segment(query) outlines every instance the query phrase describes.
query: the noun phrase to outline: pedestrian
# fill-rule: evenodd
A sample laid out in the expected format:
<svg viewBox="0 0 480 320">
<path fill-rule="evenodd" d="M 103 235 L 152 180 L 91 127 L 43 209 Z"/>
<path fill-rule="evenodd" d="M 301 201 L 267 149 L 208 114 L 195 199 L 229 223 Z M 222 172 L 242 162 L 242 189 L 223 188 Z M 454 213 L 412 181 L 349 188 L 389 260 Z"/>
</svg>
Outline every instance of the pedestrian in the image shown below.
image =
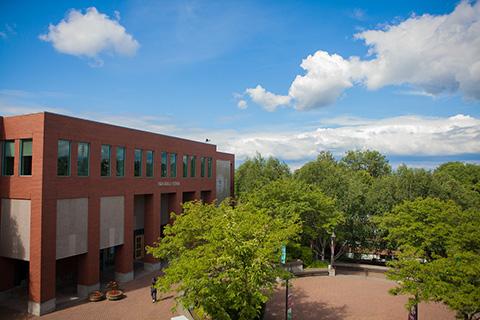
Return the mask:
<svg viewBox="0 0 480 320">
<path fill-rule="evenodd" d="M 153 279 L 152 277 L 151 291 L 152 303 L 155 303 L 157 299 L 157 290 L 155 286 L 157 279 L 155 276 Z"/>
</svg>

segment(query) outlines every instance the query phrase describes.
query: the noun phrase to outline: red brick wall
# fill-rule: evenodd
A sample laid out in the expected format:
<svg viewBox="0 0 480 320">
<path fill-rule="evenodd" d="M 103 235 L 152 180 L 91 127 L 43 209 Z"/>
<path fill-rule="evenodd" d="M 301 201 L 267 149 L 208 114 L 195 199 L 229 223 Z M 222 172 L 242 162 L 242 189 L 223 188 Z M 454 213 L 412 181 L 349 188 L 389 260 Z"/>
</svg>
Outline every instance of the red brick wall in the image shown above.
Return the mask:
<svg viewBox="0 0 480 320">
<path fill-rule="evenodd" d="M 48 113 L 41 113 L 29 115 L 3 118 L 3 125 L 0 134 L 2 139 L 16 139 L 15 170 L 14 177 L 0 177 L 0 190 L 2 198 L 32 199 L 30 255 L 30 299 L 43 302 L 55 297 L 56 199 L 89 197 L 88 247 L 89 253 L 79 256 L 79 283 L 89 285 L 99 281 L 98 263 L 99 241 L 99 199 L 103 196 L 114 196 L 123 195 L 125 199 L 125 243 L 118 248 L 116 256 L 116 272 L 129 272 L 133 270 L 133 203 L 135 194 L 152 194 L 152 203 L 148 210 L 160 212 L 160 193 L 176 193 L 175 211 L 179 212 L 183 192 L 194 192 L 199 197 L 201 191 L 210 190 L 212 200 L 216 197 L 215 193 L 216 159 L 230 160 L 232 164 L 231 175 L 231 192 L 233 196 L 233 177 L 234 155 L 217 152 L 215 145 L 208 144 L 74 118 Z M 31 177 L 19 177 L 19 139 L 33 138 L 33 165 Z M 59 139 L 71 140 L 71 177 L 57 177 L 57 143 Z M 76 161 L 78 142 L 90 142 L 90 172 L 88 177 L 78 177 Z M 160 178 L 161 151 L 177 153 L 177 178 Z M 100 150 L 102 144 L 109 144 L 111 148 L 111 177 L 100 177 Z M 182 178 L 182 158 L 184 154 L 197 156 L 196 178 Z M 125 177 L 115 177 L 116 146 L 126 147 Z M 159 231 L 159 216 L 151 216 L 146 212 L 145 218 L 153 223 L 152 231 L 145 234 L 146 244 L 152 243 L 157 238 Z M 133 177 L 134 153 L 135 148 L 143 149 L 142 177 Z M 200 157 L 212 157 L 213 177 L 200 177 Z M 154 150 L 154 177 L 146 177 L 146 150 Z M 180 186 L 159 186 L 158 182 L 175 182 L 179 182 Z M 0 272 L 8 269 L 0 262 Z"/>
</svg>

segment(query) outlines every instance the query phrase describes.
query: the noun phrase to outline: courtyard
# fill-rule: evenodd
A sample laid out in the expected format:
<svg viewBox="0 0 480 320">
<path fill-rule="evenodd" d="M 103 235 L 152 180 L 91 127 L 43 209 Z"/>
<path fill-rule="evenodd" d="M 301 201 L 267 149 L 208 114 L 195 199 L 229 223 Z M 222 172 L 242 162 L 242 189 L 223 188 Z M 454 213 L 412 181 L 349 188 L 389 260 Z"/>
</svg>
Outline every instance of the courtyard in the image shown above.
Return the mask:
<svg viewBox="0 0 480 320">
<path fill-rule="evenodd" d="M 322 276 L 298 278 L 291 280 L 291 289 L 293 293 L 293 319 L 310 320 L 318 319 L 333 320 L 363 319 L 376 320 L 384 319 L 393 320 L 402 320 L 407 319 L 407 312 L 404 307 L 407 298 L 400 296 L 390 296 L 387 291 L 395 284 L 381 277 L 352 275 L 339 275 L 335 277 Z M 95 303 L 79 302 L 73 305 L 65 305 L 54 312 L 41 317 L 42 320 L 58 320 L 65 319 L 72 320 L 105 319 L 121 320 L 134 319 L 149 319 L 168 320 L 172 317 L 181 314 L 177 312 L 172 314 L 171 309 L 175 303 L 172 295 L 163 296 L 157 303 L 153 304 L 150 299 L 149 290 L 150 278 L 157 274 L 151 273 L 121 286 L 125 289 L 126 298 L 119 301 L 103 301 Z M 443 305 L 434 303 L 425 304 L 421 303 L 419 307 L 419 320 L 454 320 L 456 315 Z M 266 308 L 265 320 L 284 320 L 285 287 L 281 287 L 274 294 Z M 37 317 L 9 309 L 3 305 L 0 309 L 0 319 L 37 319 Z"/>
<path fill-rule="evenodd" d="M 394 286 L 394 282 L 385 279 L 381 277 L 352 275 L 338 275 L 334 277 L 323 276 L 299 278 L 293 279 L 291 289 L 293 293 L 293 319 L 310 320 L 363 320 L 406 320 L 409 314 L 404 307 L 407 300 L 404 296 L 391 296 L 387 291 Z M 446 306 L 434 303 L 425 304 L 421 303 L 419 307 L 419 320 L 455 320 L 455 315 Z M 285 288 L 281 287 L 274 295 L 268 304 L 266 309 L 265 320 L 284 320 L 285 304 Z"/>
</svg>

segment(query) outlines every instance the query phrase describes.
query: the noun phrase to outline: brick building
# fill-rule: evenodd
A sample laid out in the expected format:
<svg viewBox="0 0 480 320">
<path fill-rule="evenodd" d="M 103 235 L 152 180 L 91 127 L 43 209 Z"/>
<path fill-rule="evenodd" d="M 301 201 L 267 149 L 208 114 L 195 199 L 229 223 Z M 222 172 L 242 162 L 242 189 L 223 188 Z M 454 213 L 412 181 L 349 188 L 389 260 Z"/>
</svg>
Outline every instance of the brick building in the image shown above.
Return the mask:
<svg viewBox="0 0 480 320">
<path fill-rule="evenodd" d="M 113 269 L 115 278 L 124 282 L 134 278 L 134 264 L 141 262 L 146 270 L 159 269 L 159 262 L 144 253 L 144 246 L 152 244 L 160 236 L 163 226 L 169 222 L 169 212 L 181 212 L 181 203 L 196 199 L 210 202 L 216 199 L 220 200 L 233 194 L 234 155 L 216 151 L 216 145 L 203 143 L 45 112 L 20 116 L 0 117 L 2 173 L 0 180 L 1 211 L 0 220 L 0 292 L 22 284 L 28 288 L 28 312 L 38 315 L 53 311 L 56 305 L 56 289 L 59 283 L 73 281 L 79 295 L 83 296 L 99 287 L 103 270 Z"/>
</svg>

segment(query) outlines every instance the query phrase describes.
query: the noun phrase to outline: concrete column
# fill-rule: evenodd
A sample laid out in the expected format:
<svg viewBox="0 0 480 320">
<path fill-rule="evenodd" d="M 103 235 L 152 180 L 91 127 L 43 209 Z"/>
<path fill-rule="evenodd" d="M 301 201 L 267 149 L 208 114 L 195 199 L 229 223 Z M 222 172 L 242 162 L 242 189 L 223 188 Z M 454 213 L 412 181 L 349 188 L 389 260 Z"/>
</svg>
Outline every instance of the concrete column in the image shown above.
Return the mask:
<svg viewBox="0 0 480 320">
<path fill-rule="evenodd" d="M 77 292 L 80 297 L 86 297 L 91 292 L 100 288 L 100 272 L 99 259 L 100 251 L 99 253 L 100 229 L 100 198 L 96 196 L 91 196 L 88 200 L 88 245 L 87 243 L 88 252 L 79 256 L 78 271 L 78 277 Z"/>
<path fill-rule="evenodd" d="M 155 191 L 154 193 L 149 195 L 145 195 L 145 201 L 144 224 L 144 237 L 146 246 L 153 246 L 160 236 L 160 207 L 161 195 L 159 191 Z M 160 262 L 151 255 L 147 253 L 144 258 L 144 267 L 146 271 L 160 270 Z"/>
<path fill-rule="evenodd" d="M 126 282 L 134 279 L 134 275 L 133 257 L 134 251 L 133 253 L 134 248 L 133 244 L 134 236 L 133 230 L 134 206 L 134 195 L 131 193 L 125 194 L 125 199 L 124 206 L 125 204 L 124 219 L 124 244 L 115 248 L 115 279 L 120 282 Z"/>
<path fill-rule="evenodd" d="M 35 315 L 42 315 L 55 310 L 56 304 L 55 293 L 56 281 L 56 199 L 45 199 L 33 198 L 31 204 L 30 251 L 29 278 L 29 293 L 28 312 Z"/>
</svg>

